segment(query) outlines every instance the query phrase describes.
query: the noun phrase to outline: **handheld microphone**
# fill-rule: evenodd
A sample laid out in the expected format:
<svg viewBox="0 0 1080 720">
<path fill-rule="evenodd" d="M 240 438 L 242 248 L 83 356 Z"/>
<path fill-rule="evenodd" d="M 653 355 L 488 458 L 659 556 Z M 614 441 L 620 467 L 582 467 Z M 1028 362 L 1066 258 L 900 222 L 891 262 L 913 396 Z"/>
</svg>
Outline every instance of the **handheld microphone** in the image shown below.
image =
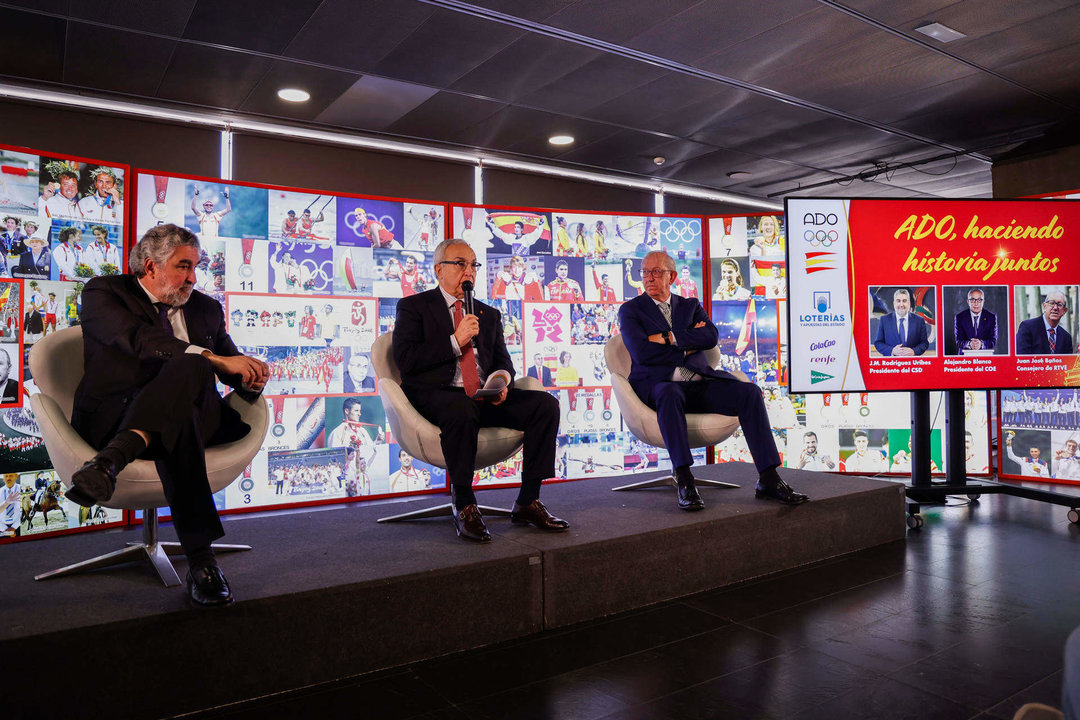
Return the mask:
<svg viewBox="0 0 1080 720">
<path fill-rule="evenodd" d="M 463 304 L 464 312 L 467 314 L 474 314 L 473 290 L 474 288 L 473 282 L 469 280 L 464 280 L 461 284 L 462 289 L 464 292 Z"/>
</svg>

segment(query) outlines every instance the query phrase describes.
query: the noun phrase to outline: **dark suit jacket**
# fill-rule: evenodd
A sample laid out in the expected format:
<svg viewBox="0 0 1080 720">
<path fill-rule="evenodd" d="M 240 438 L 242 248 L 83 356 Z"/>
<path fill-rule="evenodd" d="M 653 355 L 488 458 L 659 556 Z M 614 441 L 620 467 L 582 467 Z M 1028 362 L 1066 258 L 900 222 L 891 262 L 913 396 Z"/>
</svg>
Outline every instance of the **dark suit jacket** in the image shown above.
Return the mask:
<svg viewBox="0 0 1080 720">
<path fill-rule="evenodd" d="M 1047 355 L 1052 354 L 1043 318 L 1041 315 L 1021 322 L 1016 335 L 1016 354 L 1032 354 Z M 1059 324 L 1056 330 L 1055 350 L 1053 354 L 1073 354 L 1073 343 L 1071 335 Z"/>
<path fill-rule="evenodd" d="M 9 403 L 18 402 L 20 398 L 20 392 L 17 380 L 9 378 L 4 384 L 2 390 L 0 393 L 0 402 Z"/>
<path fill-rule="evenodd" d="M 32 250 L 27 250 L 20 254 L 19 263 L 11 270 L 19 276 L 34 276 L 44 278 L 48 278 L 50 273 L 51 265 L 51 252 L 45 247 L 35 263 Z"/>
<path fill-rule="evenodd" d="M 541 368 L 542 372 L 542 376 L 537 378 L 537 370 L 535 365 L 531 365 L 527 371 L 527 375 L 540 381 L 544 387 L 553 387 L 551 372 L 550 368 L 544 366 Z"/>
<path fill-rule="evenodd" d="M 717 345 L 718 330 L 709 319 L 698 300 L 672 294 L 670 300 L 672 311 L 672 328 L 668 326 L 666 319 L 650 296 L 644 294 L 623 303 L 619 310 L 621 335 L 632 359 L 631 371 L 628 379 L 638 396 L 647 402 L 651 391 L 658 383 L 670 380 L 676 367 L 685 365 L 700 373 L 721 377 L 733 377 L 729 374 L 712 371 L 703 361 L 700 368 L 695 361 L 704 359 L 701 353 L 685 354 L 686 350 L 706 350 Z M 650 342 L 648 336 L 670 331 L 674 333 L 676 344 L 671 346 Z M 693 326 L 703 321 L 705 325 L 699 328 Z"/>
<path fill-rule="evenodd" d="M 890 356 L 894 347 L 898 345 L 902 345 L 913 349 L 916 356 L 924 354 L 929 347 L 926 324 L 921 317 L 909 312 L 907 316 L 906 330 L 907 337 L 902 339 L 899 336 L 896 317 L 895 313 L 890 313 L 880 318 L 874 342 L 875 346 L 882 355 Z"/>
<path fill-rule="evenodd" d="M 159 315 L 132 274 L 92 278 L 84 287 L 81 323 L 83 328 L 85 373 L 75 393 L 72 425 L 93 447 L 100 447 L 112 437 L 123 418 L 131 399 L 155 376 L 166 361 L 185 352 L 189 344 L 174 337 L 160 325 Z M 195 290 L 183 310 L 191 344 L 203 347 L 218 355 L 229 356 L 240 354 L 229 335 L 221 304 L 213 299 Z M 227 376 L 220 379 L 232 387 L 240 386 L 240 376 Z"/>
<path fill-rule="evenodd" d="M 397 314 L 393 338 L 393 355 L 402 377 L 402 386 L 406 392 L 448 387 L 452 382 L 459 359 L 454 353 L 450 338 L 454 331 L 453 323 L 440 288 L 436 288 L 400 300 L 397 305 Z M 483 378 L 500 369 L 506 370 L 513 379 L 515 374 L 512 361 L 505 347 L 501 317 L 497 309 L 475 300 L 474 306 L 479 322 L 479 334 L 472 340 Z"/>
<path fill-rule="evenodd" d="M 980 313 L 980 318 L 978 332 L 974 331 L 970 310 L 964 310 L 956 315 L 954 319 L 954 335 L 959 352 L 968 349 L 971 340 L 977 339 L 981 340 L 984 349 L 994 349 L 997 342 L 997 327 L 996 316 L 991 312 L 984 310 Z"/>
</svg>

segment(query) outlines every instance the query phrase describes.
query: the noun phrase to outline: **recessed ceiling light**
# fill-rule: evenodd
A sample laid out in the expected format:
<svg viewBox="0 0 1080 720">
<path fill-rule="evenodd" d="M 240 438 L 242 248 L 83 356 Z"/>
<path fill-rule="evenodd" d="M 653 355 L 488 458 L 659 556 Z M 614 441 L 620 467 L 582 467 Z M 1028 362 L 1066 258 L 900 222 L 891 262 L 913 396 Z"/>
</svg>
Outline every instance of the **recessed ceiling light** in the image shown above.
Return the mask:
<svg viewBox="0 0 1080 720">
<path fill-rule="evenodd" d="M 928 22 L 914 28 L 916 31 L 926 35 L 943 43 L 947 43 L 964 38 L 966 35 L 944 25 L 936 22 Z"/>
<path fill-rule="evenodd" d="M 751 173 L 744 171 L 735 171 L 727 173 L 727 177 L 733 180 L 743 180 L 751 177 Z"/>
<path fill-rule="evenodd" d="M 283 100 L 296 103 L 309 101 L 311 95 L 305 90 L 294 88 L 282 88 L 277 93 L 278 97 Z"/>
<path fill-rule="evenodd" d="M 554 135 L 549 138 L 548 142 L 553 145 L 568 145 L 574 143 L 574 137 L 567 135 Z"/>
</svg>

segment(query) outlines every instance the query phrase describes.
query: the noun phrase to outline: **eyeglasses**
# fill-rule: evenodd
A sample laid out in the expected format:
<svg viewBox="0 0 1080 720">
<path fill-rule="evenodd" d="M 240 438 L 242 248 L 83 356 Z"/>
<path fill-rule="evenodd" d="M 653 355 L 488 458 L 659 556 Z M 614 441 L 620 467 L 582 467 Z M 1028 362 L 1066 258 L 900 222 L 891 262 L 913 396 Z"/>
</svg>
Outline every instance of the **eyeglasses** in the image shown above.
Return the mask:
<svg viewBox="0 0 1080 720">
<path fill-rule="evenodd" d="M 669 273 L 674 272 L 666 269 L 657 269 L 649 270 L 642 268 L 639 272 L 641 278 L 644 279 L 650 276 L 656 279 L 660 279 Z"/>
<path fill-rule="evenodd" d="M 469 263 L 463 260 L 451 260 L 449 261 L 441 261 L 437 264 L 444 265 L 452 265 L 456 266 L 463 271 L 469 267 L 470 267 L 478 271 L 482 266 L 482 264 L 478 262 Z"/>
<path fill-rule="evenodd" d="M 1063 309 L 1067 308 L 1067 303 L 1058 301 L 1046 301 L 1042 304 L 1048 305 L 1052 308 Z"/>
</svg>

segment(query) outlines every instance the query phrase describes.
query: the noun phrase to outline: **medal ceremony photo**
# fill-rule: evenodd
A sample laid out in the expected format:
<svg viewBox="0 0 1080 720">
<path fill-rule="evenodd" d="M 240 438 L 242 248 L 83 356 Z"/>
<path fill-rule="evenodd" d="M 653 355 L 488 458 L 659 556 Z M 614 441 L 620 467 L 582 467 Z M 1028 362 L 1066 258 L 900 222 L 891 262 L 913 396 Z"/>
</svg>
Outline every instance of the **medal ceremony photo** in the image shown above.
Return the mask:
<svg viewBox="0 0 1080 720">
<path fill-rule="evenodd" d="M 21 720 L 350 717 L 408 720 L 963 719 L 1080 720 L 1080 286 L 1080 144 L 1077 133 L 1080 3 L 925 2 L 921 3 L 695 0 L 689 2 L 362 0 L 248 4 L 189 0 L 140 6 L 0 2 L 0 108 L 0 592 L 8 618 L 0 646 L 13 665 L 3 715 Z M 17 673 L 56 668 L 59 691 L 34 693 Z"/>
</svg>

